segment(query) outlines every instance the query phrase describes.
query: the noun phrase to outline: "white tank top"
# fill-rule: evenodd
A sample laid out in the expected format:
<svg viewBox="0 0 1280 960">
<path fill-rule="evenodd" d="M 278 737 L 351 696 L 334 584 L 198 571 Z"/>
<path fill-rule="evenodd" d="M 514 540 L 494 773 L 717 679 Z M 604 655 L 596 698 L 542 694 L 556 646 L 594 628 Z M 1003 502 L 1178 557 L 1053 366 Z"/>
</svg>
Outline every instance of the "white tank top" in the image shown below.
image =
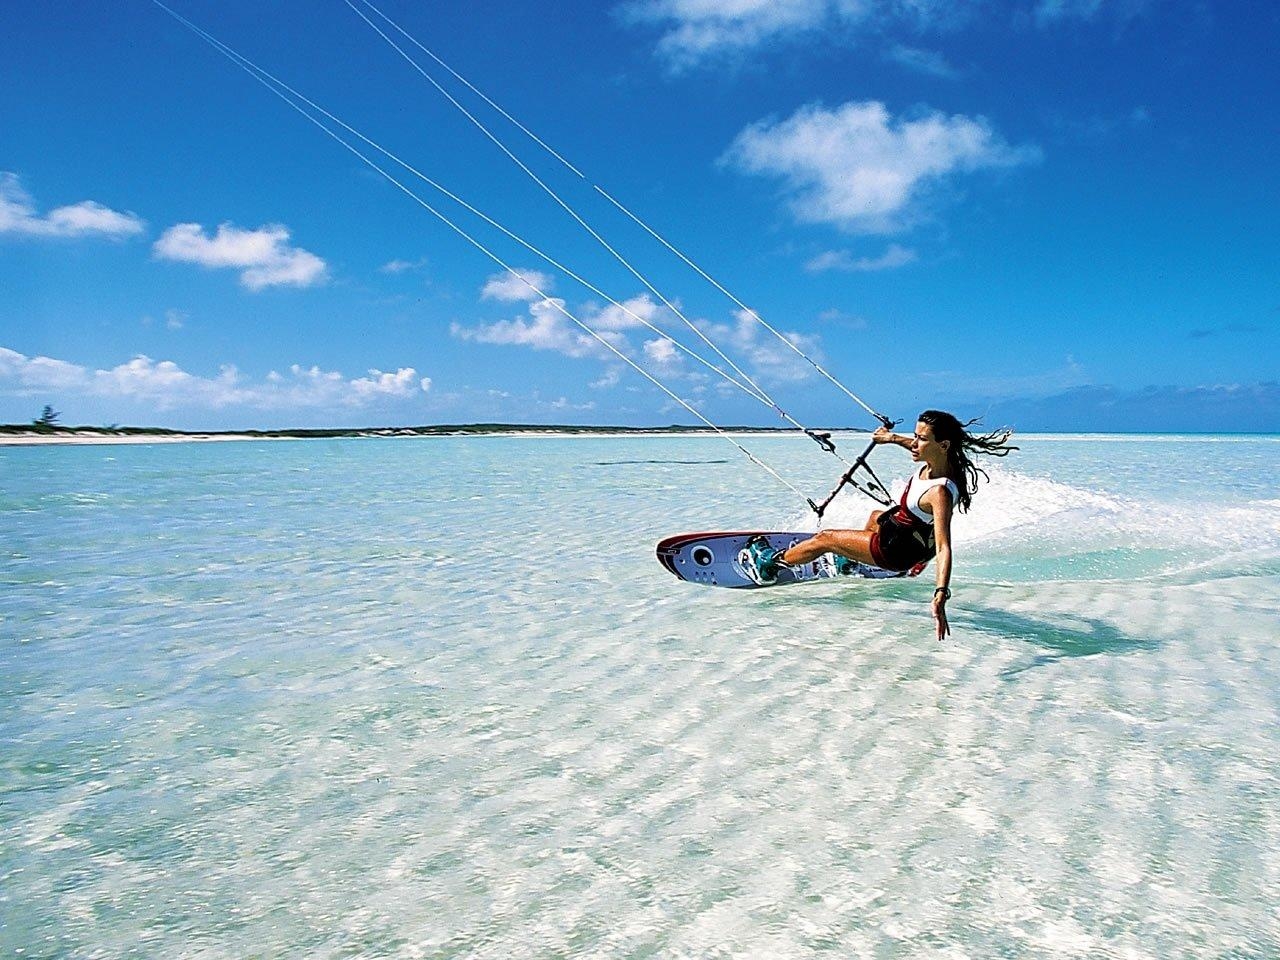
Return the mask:
<svg viewBox="0 0 1280 960">
<path fill-rule="evenodd" d="M 928 466 L 924 465 L 909 481 L 903 496 L 903 503 L 914 516 L 924 523 L 932 525 L 934 521 L 933 516 L 924 510 L 920 504 L 921 497 L 931 489 L 935 487 L 945 485 L 951 495 L 953 507 L 959 500 L 958 488 L 950 478 L 937 478 L 929 480 L 923 480 L 921 475 Z"/>
</svg>

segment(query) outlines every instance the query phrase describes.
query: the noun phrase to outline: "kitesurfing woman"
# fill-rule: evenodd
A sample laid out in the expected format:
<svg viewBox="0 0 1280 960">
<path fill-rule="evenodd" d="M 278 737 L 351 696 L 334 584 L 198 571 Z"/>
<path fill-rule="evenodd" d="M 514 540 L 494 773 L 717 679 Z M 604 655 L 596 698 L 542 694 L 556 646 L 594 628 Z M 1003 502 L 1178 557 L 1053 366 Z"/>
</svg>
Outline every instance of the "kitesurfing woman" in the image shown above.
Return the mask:
<svg viewBox="0 0 1280 960">
<path fill-rule="evenodd" d="M 968 510 L 982 470 L 970 460 L 971 452 L 1003 457 L 1016 448 L 1008 444 L 1012 431 L 1000 430 L 986 435 L 969 433 L 966 428 L 977 421 L 962 422 L 945 411 L 927 410 L 921 413 L 912 436 L 902 436 L 882 427 L 872 435 L 876 443 L 904 446 L 921 466 L 910 478 L 898 506 L 872 512 L 864 529 L 826 529 L 784 551 L 775 553 L 763 539 L 748 545 L 755 571 L 765 578 L 776 576 L 777 566 L 800 566 L 828 553 L 888 570 L 905 571 L 924 565 L 936 555 L 936 586 L 931 603 L 939 640 L 950 633 L 946 610 L 952 572 L 951 521 L 955 509 Z"/>
</svg>

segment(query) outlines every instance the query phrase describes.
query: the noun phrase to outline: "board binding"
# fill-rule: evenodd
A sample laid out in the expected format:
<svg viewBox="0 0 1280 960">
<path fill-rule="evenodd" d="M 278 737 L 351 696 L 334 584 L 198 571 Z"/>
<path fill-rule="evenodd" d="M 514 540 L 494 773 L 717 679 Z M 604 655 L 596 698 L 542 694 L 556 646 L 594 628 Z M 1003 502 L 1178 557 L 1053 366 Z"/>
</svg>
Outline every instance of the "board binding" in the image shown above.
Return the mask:
<svg viewBox="0 0 1280 960">
<path fill-rule="evenodd" d="M 670 573 L 687 582 L 733 589 L 749 589 L 821 580 L 850 578 L 883 579 L 907 576 L 909 572 L 887 570 L 871 565 L 853 562 L 844 564 L 838 569 L 835 556 L 828 554 L 808 563 L 794 567 L 780 567 L 775 582 L 766 584 L 757 583 L 745 570 L 739 556 L 752 538 L 764 537 L 773 549 L 784 550 L 814 535 L 810 532 L 780 531 L 713 531 L 672 535 L 656 545 L 656 558 Z"/>
</svg>

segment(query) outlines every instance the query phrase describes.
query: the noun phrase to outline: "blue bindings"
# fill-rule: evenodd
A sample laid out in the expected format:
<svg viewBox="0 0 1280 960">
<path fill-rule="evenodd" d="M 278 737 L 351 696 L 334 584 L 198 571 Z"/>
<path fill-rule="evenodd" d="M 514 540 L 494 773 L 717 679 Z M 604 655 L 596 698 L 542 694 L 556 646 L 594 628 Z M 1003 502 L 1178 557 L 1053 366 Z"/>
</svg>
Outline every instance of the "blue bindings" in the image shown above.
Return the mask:
<svg viewBox="0 0 1280 960">
<path fill-rule="evenodd" d="M 801 569 L 804 565 L 787 564 L 782 558 L 786 550 L 773 547 L 766 535 L 758 534 L 750 538 L 736 555 L 736 564 L 742 574 L 758 586 L 767 586 L 777 583 L 780 571 L 784 569 Z M 835 577 L 866 576 L 870 568 L 864 563 L 831 552 L 822 557 L 821 564 L 824 574 L 818 574 L 816 564 L 813 574 Z"/>
<path fill-rule="evenodd" d="M 839 576 L 847 576 L 856 574 L 860 567 L 859 563 L 846 557 L 833 553 L 832 557 L 835 573 Z"/>
<path fill-rule="evenodd" d="M 765 536 L 754 536 L 738 554 L 737 560 L 745 575 L 758 585 L 764 586 L 776 583 L 779 569 L 786 565 L 780 558 L 785 551 L 773 548 Z"/>
</svg>

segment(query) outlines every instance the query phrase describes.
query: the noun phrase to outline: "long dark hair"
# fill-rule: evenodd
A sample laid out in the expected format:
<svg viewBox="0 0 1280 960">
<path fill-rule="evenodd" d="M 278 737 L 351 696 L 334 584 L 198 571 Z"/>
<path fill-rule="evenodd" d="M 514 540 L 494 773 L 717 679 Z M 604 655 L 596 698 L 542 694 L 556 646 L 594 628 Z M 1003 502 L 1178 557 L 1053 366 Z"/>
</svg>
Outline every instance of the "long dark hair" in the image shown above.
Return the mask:
<svg viewBox="0 0 1280 960">
<path fill-rule="evenodd" d="M 949 441 L 947 475 L 957 485 L 959 496 L 959 509 L 963 512 L 968 511 L 980 475 L 989 480 L 989 474 L 970 460 L 970 452 L 1002 457 L 1019 448 L 1007 443 L 1013 433 L 1012 429 L 1002 428 L 987 434 L 970 433 L 967 428 L 979 422 L 977 418 L 962 423 L 953 414 L 938 410 L 926 410 L 919 415 L 918 420 L 932 426 L 936 441 Z"/>
</svg>

